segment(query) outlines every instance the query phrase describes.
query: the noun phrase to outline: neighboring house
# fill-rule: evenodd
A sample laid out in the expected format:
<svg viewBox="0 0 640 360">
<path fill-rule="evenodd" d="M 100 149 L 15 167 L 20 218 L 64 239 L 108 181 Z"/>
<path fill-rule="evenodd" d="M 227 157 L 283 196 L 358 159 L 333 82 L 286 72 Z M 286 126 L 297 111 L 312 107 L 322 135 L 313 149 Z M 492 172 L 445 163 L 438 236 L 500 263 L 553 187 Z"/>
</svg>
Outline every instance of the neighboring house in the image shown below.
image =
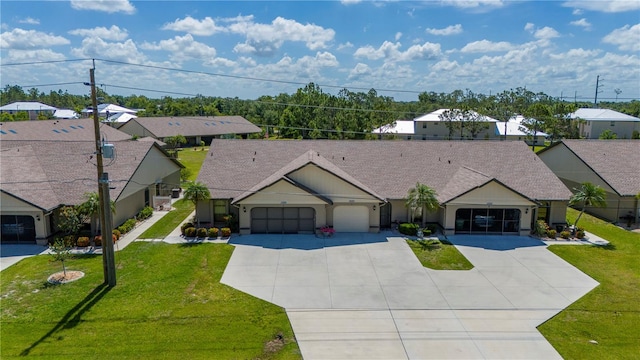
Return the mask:
<svg viewBox="0 0 640 360">
<path fill-rule="evenodd" d="M 382 126 L 373 130 L 373 134 L 378 134 L 382 137 L 386 137 L 391 136 L 402 139 L 409 140 L 413 139 L 415 130 L 414 127 L 414 120 L 396 120 L 394 123 Z"/>
<path fill-rule="evenodd" d="M 449 129 L 445 121 L 441 120 L 441 115 L 451 109 L 440 109 L 414 119 L 414 139 L 431 140 L 447 139 L 449 135 Z M 477 134 L 476 139 L 488 139 L 497 138 L 496 131 L 496 126 L 497 120 L 487 116 L 481 115 L 473 111 L 469 111 L 474 115 L 477 116 L 482 122 L 487 123 L 487 128 Z M 460 139 L 460 130 L 456 130 L 453 134 L 454 139 Z M 453 119 L 453 121 L 460 121 L 460 119 Z"/>
<path fill-rule="evenodd" d="M 149 136 L 163 141 L 168 137 L 177 135 L 181 135 L 185 137 L 189 145 L 200 145 L 200 140 L 209 144 L 213 138 L 228 137 L 233 137 L 240 134 L 245 138 L 247 134 L 260 133 L 262 129 L 240 116 L 214 116 L 212 117 L 141 117 L 130 120 L 118 128 L 123 132 L 141 137 Z"/>
<path fill-rule="evenodd" d="M 197 220 L 207 223 L 221 222 L 227 213 L 238 215 L 240 233 L 312 233 L 323 226 L 332 226 L 337 232 L 377 232 L 382 228 L 390 228 L 393 223 L 409 221 L 412 211 L 406 208 L 404 198 L 409 190 L 419 182 L 436 189 L 441 208 L 428 215 L 428 222 L 439 224 L 447 234 L 529 234 L 535 220 L 539 217 L 552 224 L 565 223 L 566 207 L 571 193 L 563 184 L 523 142 L 503 141 L 343 141 L 309 140 L 270 141 L 262 140 L 216 140 L 212 144 L 198 177 L 211 191 L 211 200 L 197 202 Z"/>
<path fill-rule="evenodd" d="M 67 109 L 58 109 L 53 113 L 53 117 L 57 119 L 77 119 L 81 116 L 73 110 Z"/>
<path fill-rule="evenodd" d="M 605 109 L 579 108 L 575 113 L 571 114 L 571 118 L 584 120 L 578 124 L 580 137 L 588 139 L 597 139 L 604 131 L 609 130 L 616 135 L 618 139 L 631 139 L 635 131 L 640 132 L 640 118 L 621 113 L 613 110 Z"/>
<path fill-rule="evenodd" d="M 120 127 L 130 120 L 138 117 L 138 116 L 128 113 L 123 112 L 119 112 L 119 113 L 110 114 L 109 117 L 104 119 L 103 122 L 107 123 L 112 126 L 116 128 Z"/>
<path fill-rule="evenodd" d="M 129 109 L 118 105 L 112 104 L 98 104 L 97 107 L 99 116 L 107 118 L 112 114 L 121 113 L 135 114 L 139 111 L 133 109 Z M 93 107 L 89 107 L 82 110 L 83 117 L 92 117 L 93 111 Z"/>
<path fill-rule="evenodd" d="M 98 191 L 95 151 L 95 141 L 46 141 L 28 142 L 3 140 L 1 144 L 0 161 L 2 168 L 0 175 L 0 192 L 1 242 L 34 243 L 45 244 L 57 232 L 56 219 L 60 208 L 64 205 L 77 205 L 85 201 L 84 193 Z M 109 174 L 110 198 L 116 203 L 116 212 L 113 218 L 114 228 L 134 216 L 146 205 L 152 205 L 154 196 L 170 196 L 172 189 L 179 186 L 181 164 L 170 158 L 166 152 L 153 142 L 121 141 L 113 143 L 117 154 L 113 159 L 104 159 L 104 171 Z"/>
<path fill-rule="evenodd" d="M 95 131 L 93 119 L 83 119 L 53 120 L 30 121 L 0 122 L 0 141 L 35 141 L 40 140 L 63 141 L 95 141 Z M 107 141 L 118 141 L 131 139 L 130 135 L 113 128 L 105 124 L 100 124 L 100 130 L 101 138 Z"/>
<path fill-rule="evenodd" d="M 37 120 L 39 115 L 43 114 L 47 117 L 54 114 L 57 108 L 38 102 L 15 102 L 0 107 L 0 113 L 16 114 L 20 112 L 27 112 L 29 116 L 29 120 Z"/>
<path fill-rule="evenodd" d="M 607 194 L 607 208 L 588 207 L 587 211 L 592 214 L 615 223 L 619 222 L 626 223 L 627 216 L 640 223 L 640 206 L 635 196 L 640 192 L 640 141 L 636 140 L 563 140 L 539 152 L 539 156 L 546 165 L 571 189 L 578 188 L 582 182 L 590 182 L 603 188 Z"/>
<path fill-rule="evenodd" d="M 541 131 L 537 131 L 535 136 L 522 124 L 525 119 L 521 114 L 513 117 L 507 122 L 501 122 L 499 121 L 495 123 L 496 135 L 501 139 L 505 138 L 506 133 L 506 140 L 526 141 L 530 145 L 544 145 L 545 138 L 549 135 Z"/>
</svg>

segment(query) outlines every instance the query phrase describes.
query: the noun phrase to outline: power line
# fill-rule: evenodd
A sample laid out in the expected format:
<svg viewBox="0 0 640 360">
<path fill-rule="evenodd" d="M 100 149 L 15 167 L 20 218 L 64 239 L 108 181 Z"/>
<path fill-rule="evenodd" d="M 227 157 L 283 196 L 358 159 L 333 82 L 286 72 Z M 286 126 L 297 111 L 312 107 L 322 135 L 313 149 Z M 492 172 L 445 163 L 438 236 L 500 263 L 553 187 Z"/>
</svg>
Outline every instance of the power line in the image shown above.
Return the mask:
<svg viewBox="0 0 640 360">
<path fill-rule="evenodd" d="M 48 64 L 59 63 L 70 62 L 87 61 L 93 59 L 86 58 L 83 58 L 79 59 L 72 59 L 58 60 L 36 61 L 32 62 L 10 63 L 6 63 L 0 64 L 0 65 L 5 66 L 16 66 L 27 65 Z"/>
</svg>

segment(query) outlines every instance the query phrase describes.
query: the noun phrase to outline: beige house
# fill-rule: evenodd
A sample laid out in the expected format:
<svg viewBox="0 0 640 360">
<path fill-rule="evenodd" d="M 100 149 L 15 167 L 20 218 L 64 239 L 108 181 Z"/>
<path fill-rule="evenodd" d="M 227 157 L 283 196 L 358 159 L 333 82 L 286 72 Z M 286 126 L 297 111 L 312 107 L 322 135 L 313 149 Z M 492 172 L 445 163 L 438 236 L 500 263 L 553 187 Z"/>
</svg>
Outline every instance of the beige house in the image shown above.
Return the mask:
<svg viewBox="0 0 640 360">
<path fill-rule="evenodd" d="M 168 137 L 177 135 L 181 135 L 185 137 L 190 145 L 200 145 L 200 141 L 204 141 L 207 145 L 214 138 L 239 135 L 246 137 L 247 134 L 260 133 L 262 129 L 240 116 L 214 116 L 212 117 L 141 117 L 131 119 L 119 127 L 118 129 L 128 134 L 140 137 L 151 137 L 163 141 Z"/>
<path fill-rule="evenodd" d="M 640 206 L 636 197 L 640 190 L 640 140 L 564 140 L 549 147 L 538 153 L 540 158 L 565 184 L 570 189 L 578 188 L 582 182 L 590 182 L 603 188 L 607 194 L 607 208 L 586 208 L 589 213 L 615 223 L 625 223 L 630 219 L 640 223 Z"/>
<path fill-rule="evenodd" d="M 551 223 L 565 223 L 566 206 L 571 193 L 523 142 L 499 141 L 447 141 L 429 142 L 397 141 L 338 141 L 304 140 L 297 141 L 227 140 L 215 139 L 198 178 L 210 189 L 211 199 L 197 203 L 197 217 L 200 222 L 217 223 L 228 213 L 238 216 L 240 233 L 312 233 L 324 226 L 332 227 L 338 232 L 377 232 L 396 223 L 410 221 L 415 209 L 408 209 L 403 198 L 418 181 L 436 189 L 441 208 L 427 215 L 427 222 L 439 224 L 446 234 L 529 234 L 538 215 Z"/>
<path fill-rule="evenodd" d="M 35 142 L 15 141 L 2 141 L 0 155 L 0 192 L 1 242 L 36 243 L 44 244 L 57 232 L 56 221 L 60 207 L 64 205 L 76 205 L 85 201 L 84 193 L 97 192 L 98 188 L 95 158 L 95 143 L 91 141 L 39 141 Z M 155 142 L 123 141 L 113 142 L 116 155 L 113 159 L 105 159 L 104 164 L 110 180 L 110 198 L 116 203 L 116 212 L 113 218 L 114 226 L 118 226 L 128 219 L 134 216 L 144 207 L 152 204 L 155 196 L 170 196 L 172 188 L 179 187 L 181 164 L 170 158 Z"/>
</svg>

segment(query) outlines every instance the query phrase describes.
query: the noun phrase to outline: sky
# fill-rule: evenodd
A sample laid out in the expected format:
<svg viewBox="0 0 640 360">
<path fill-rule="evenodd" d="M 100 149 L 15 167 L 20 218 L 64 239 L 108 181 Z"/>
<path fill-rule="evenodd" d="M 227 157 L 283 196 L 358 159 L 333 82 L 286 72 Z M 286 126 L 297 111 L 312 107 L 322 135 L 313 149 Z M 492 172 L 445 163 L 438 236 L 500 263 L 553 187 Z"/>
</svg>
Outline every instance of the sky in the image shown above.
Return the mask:
<svg viewBox="0 0 640 360">
<path fill-rule="evenodd" d="M 1 0 L 0 5 L 0 86 L 17 85 L 46 92 L 62 90 L 74 94 L 88 94 L 89 69 L 95 64 L 96 83 L 110 94 L 182 97 L 198 95 L 255 99 L 259 96 L 293 92 L 311 82 L 319 85 L 324 92 L 336 94 L 342 88 L 366 92 L 371 88 L 398 101 L 417 101 L 421 92 L 449 92 L 460 89 L 489 95 L 519 87 L 570 100 L 593 101 L 597 87 L 599 100 L 640 99 L 640 1 L 507 1 L 503 0 L 377 1 L 137 1 L 121 0 L 21 1 Z"/>
</svg>

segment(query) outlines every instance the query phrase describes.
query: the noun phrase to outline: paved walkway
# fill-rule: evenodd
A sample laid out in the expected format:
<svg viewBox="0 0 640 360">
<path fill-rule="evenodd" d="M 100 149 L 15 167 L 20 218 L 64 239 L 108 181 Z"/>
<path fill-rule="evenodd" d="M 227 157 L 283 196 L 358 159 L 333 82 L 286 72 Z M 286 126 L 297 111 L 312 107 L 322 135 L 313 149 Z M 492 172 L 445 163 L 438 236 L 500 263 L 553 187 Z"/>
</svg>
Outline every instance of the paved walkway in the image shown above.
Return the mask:
<svg viewBox="0 0 640 360">
<path fill-rule="evenodd" d="M 323 239 L 300 235 L 267 235 L 234 237 L 231 242 L 236 248 L 220 282 L 286 308 L 304 359 L 557 359 L 559 355 L 537 330 L 537 326 L 594 288 L 598 283 L 547 250 L 544 243 L 529 237 L 506 237 L 456 236 L 448 238 L 476 266 L 470 271 L 437 271 L 423 268 L 402 238 L 373 234 L 338 234 L 335 238 Z"/>
</svg>

